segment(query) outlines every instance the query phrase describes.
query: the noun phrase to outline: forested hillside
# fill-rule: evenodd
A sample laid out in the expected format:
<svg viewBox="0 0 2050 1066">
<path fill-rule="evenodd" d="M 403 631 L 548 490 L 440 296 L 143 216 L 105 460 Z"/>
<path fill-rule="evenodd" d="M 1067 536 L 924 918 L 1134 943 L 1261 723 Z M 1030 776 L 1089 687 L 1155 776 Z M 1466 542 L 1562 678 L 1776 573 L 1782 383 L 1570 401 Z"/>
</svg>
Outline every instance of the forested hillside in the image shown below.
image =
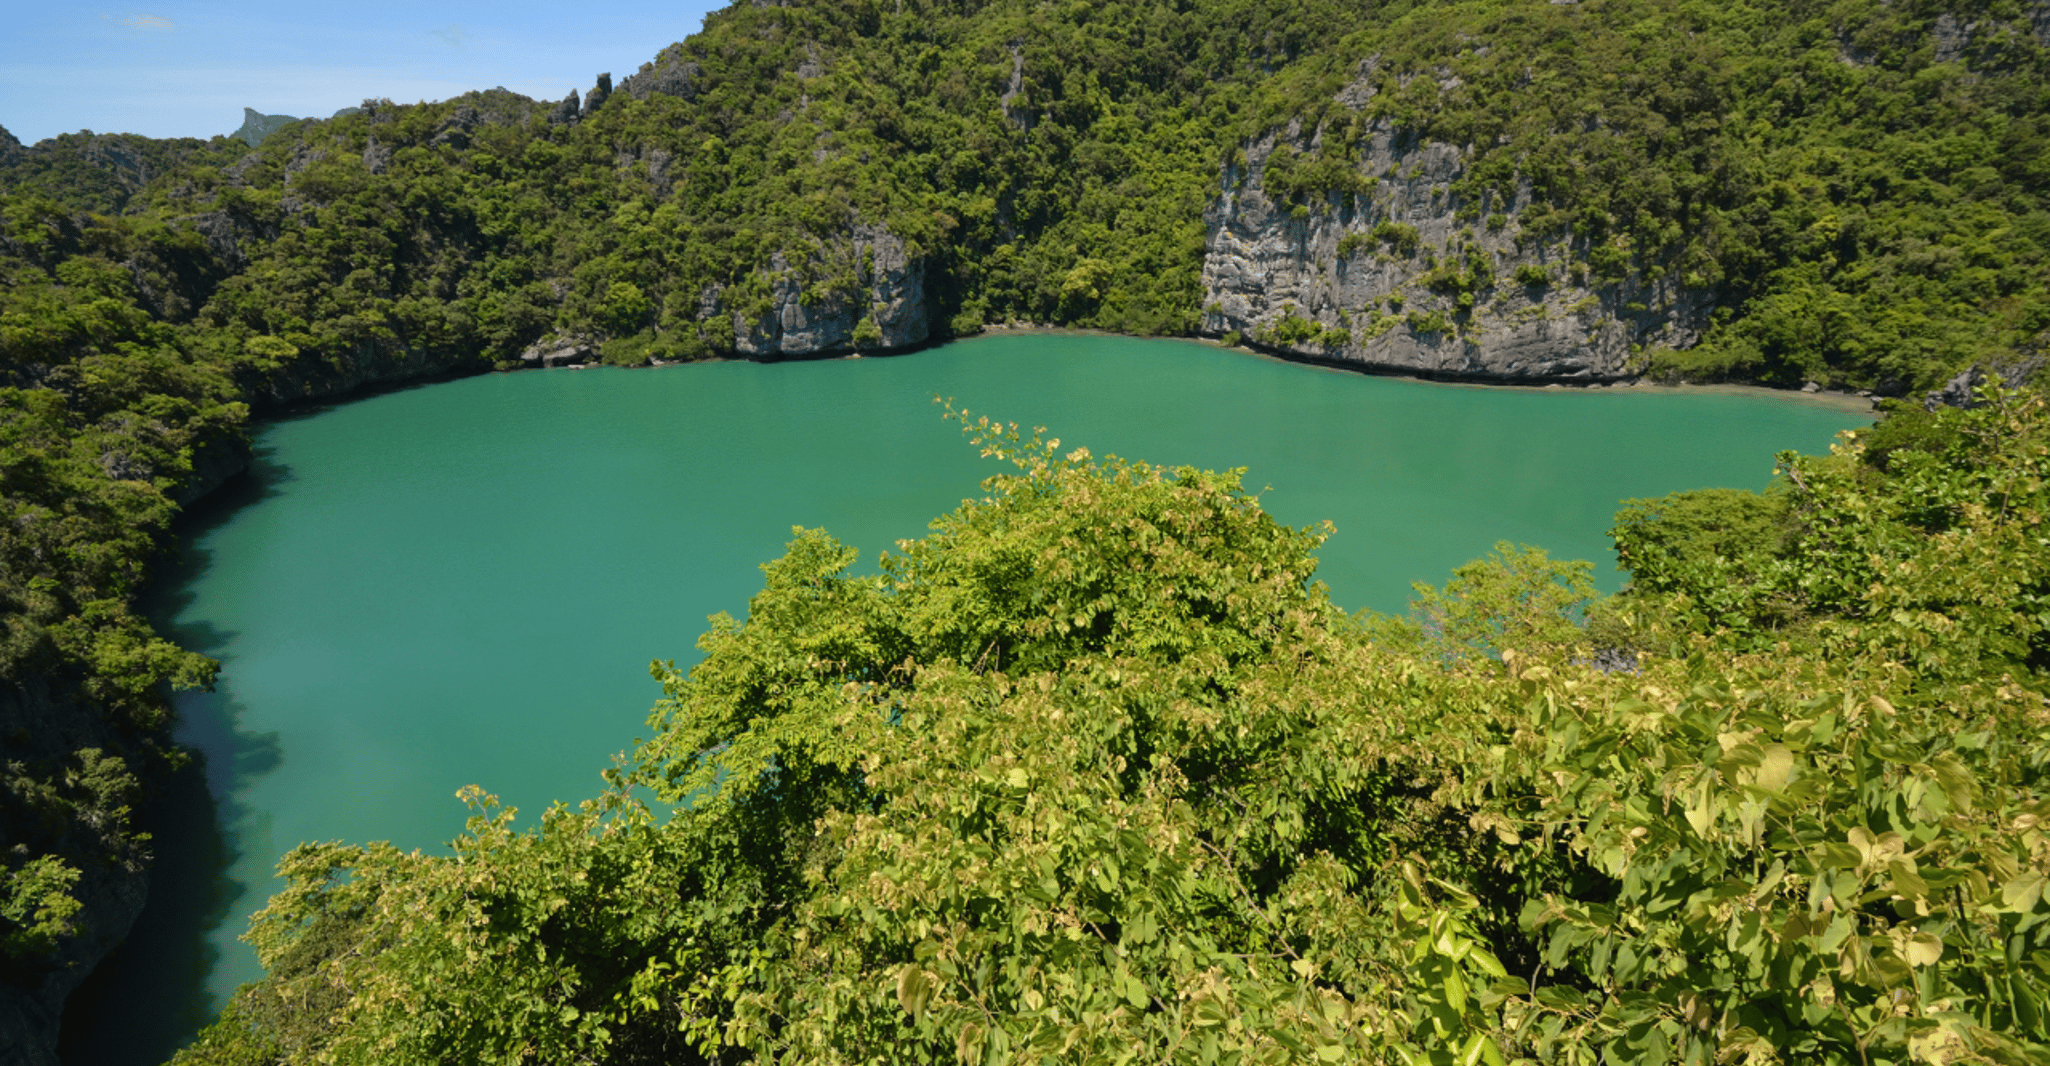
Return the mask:
<svg viewBox="0 0 2050 1066">
<path fill-rule="evenodd" d="M 205 683 L 212 665 L 161 641 L 134 612 L 134 595 L 177 507 L 238 469 L 249 415 L 395 380 L 565 362 L 784 357 L 914 345 L 1015 321 L 1149 333 L 1207 332 L 1307 358 L 1487 379 L 1590 381 L 1637 374 L 1829 386 L 1913 397 L 1976 365 L 2031 369 L 2050 335 L 2050 4 L 2012 2 L 1689 3 L 1670 0 L 1407 2 L 1200 0 L 1057 4 L 803 1 L 735 6 L 631 75 L 558 103 L 490 89 L 431 105 L 369 101 L 359 113 L 287 125 L 258 144 L 81 133 L 26 147 L 0 132 L 0 735 L 8 736 L 0 892 L 0 1030 L 49 1035 L 64 993 L 139 906 L 146 847 L 128 826 L 138 789 L 166 760 L 164 685 Z M 1618 533 L 1644 591 L 1687 597 L 1660 625 L 1695 630 L 1731 655 L 1767 648 L 1791 626 L 1834 656 L 1855 645 L 1919 671 L 1971 634 L 1959 692 L 2011 672 L 2017 694 L 1968 705 L 2005 723 L 2037 683 L 2032 577 L 1983 590 L 1991 616 L 1934 607 L 1918 639 L 1865 599 L 1887 546 L 1836 547 L 1864 511 L 1819 534 L 1799 493 L 1729 506 L 1765 539 L 1707 555 L 1635 511 Z M 1758 685 L 1763 700 L 1847 684 L 1941 719 L 1948 696 L 1903 703 L 1863 665 Z M 1984 557 L 1915 554 L 1927 595 L 1990 574 Z M 1983 507 L 1969 478 L 1915 530 L 1945 534 Z M 1412 638 L 1393 625 L 1335 657 L 1385 655 Z M 1719 659 L 1658 681 L 1587 680 L 1586 685 L 1696 685 Z M 1371 862 L 1339 849 L 1334 884 L 1360 884 Z M 1910 475 L 1849 462 L 1846 486 Z M 1850 560 L 1826 582 L 1810 568 L 1817 553 Z"/>
</svg>

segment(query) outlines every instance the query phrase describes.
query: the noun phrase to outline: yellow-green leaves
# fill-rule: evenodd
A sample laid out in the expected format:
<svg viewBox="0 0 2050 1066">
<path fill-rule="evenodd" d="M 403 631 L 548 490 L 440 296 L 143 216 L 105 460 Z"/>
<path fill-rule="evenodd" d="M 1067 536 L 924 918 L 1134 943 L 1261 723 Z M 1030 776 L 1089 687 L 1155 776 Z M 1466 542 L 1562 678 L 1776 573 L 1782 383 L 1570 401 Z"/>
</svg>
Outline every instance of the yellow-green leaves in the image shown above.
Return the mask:
<svg viewBox="0 0 2050 1066">
<path fill-rule="evenodd" d="M 2000 898 L 2003 906 L 2017 913 L 2027 913 L 2034 909 L 2043 895 L 2046 879 L 2041 871 L 2029 870 L 2010 879 L 2001 885 Z"/>
<path fill-rule="evenodd" d="M 918 964 L 906 964 L 898 973 L 895 987 L 898 1005 L 915 1022 L 920 1018 L 931 998 L 934 988 L 932 980 Z"/>
<path fill-rule="evenodd" d="M 241 1000 L 240 1023 L 296 1061 L 601 1060 L 650 1046 L 802 1064 L 1084 1062 L 1702 1063 L 1769 1054 L 1834 1066 L 1966 1056 L 2023 1063 L 2044 1052 L 2050 940 L 2044 700 L 2019 684 L 1973 681 L 1930 691 L 1893 660 L 1742 656 L 1703 638 L 1684 657 L 1646 655 L 1634 672 L 1596 670 L 1563 638 L 1458 657 L 1344 619 L 1309 582 L 1317 533 L 1278 527 L 1225 475 L 1098 459 L 980 420 L 970 437 L 1013 469 L 864 579 L 847 574 L 853 553 L 819 531 L 799 531 L 740 621 L 715 624 L 691 673 L 657 666 L 667 696 L 603 802 L 520 833 L 483 793 L 452 859 L 323 845 L 293 853 L 283 892 L 251 933 L 273 975 Z M 1543 633 L 1515 616 L 1533 577 L 1555 608 L 1572 590 L 1542 558 L 1517 554 L 1469 576 L 1471 634 Z M 632 799 L 641 784 L 678 805 L 661 816 Z"/>
</svg>

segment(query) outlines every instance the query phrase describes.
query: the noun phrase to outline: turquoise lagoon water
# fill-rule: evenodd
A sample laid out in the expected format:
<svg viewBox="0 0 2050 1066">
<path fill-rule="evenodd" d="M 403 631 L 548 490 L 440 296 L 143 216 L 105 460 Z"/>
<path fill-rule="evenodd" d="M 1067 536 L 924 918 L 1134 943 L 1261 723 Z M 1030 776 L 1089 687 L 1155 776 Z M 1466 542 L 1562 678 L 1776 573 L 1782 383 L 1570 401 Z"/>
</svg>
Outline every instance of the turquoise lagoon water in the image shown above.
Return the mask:
<svg viewBox="0 0 2050 1066">
<path fill-rule="evenodd" d="M 1319 575 L 1347 609 L 1401 610 L 1414 580 L 1438 581 L 1505 538 L 1596 561 L 1605 588 L 1620 584 L 1604 533 L 1620 500 L 1703 486 L 1763 487 L 1776 449 L 1818 450 L 1866 416 L 1785 396 L 1690 389 L 1529 390 L 1436 385 L 1279 363 L 1198 343 L 1068 333 L 987 337 L 901 357 L 481 376 L 380 395 L 267 426 L 254 474 L 195 510 L 183 569 L 168 581 L 157 614 L 178 639 L 223 661 L 218 691 L 181 698 L 181 738 L 204 753 L 204 767 L 155 816 L 164 868 L 144 922 L 66 1019 L 69 1061 L 158 1062 L 259 969 L 238 936 L 270 891 L 275 861 L 298 841 L 388 841 L 436 849 L 462 828 L 456 789 L 475 782 L 526 813 L 596 793 L 601 769 L 638 735 L 658 690 L 646 673 L 650 659 L 695 660 L 694 640 L 713 612 L 741 613 L 794 526 L 823 527 L 873 558 L 967 497 L 999 466 L 978 457 L 932 402 L 936 395 L 1001 419 L 1046 426 L 1067 445 L 1167 464 L 1241 468 L 1271 514 L 1294 525 L 1334 521 Z"/>
</svg>

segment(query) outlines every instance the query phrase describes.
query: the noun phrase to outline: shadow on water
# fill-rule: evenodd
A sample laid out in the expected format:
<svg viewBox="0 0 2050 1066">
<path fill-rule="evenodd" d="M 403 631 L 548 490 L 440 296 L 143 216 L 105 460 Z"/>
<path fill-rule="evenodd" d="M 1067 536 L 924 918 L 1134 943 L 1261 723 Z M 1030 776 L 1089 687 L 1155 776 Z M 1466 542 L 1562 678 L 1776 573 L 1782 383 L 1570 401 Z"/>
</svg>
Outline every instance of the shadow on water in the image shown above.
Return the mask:
<svg viewBox="0 0 2050 1066">
<path fill-rule="evenodd" d="M 219 959 L 205 937 L 225 923 L 246 921 L 247 915 L 228 913 L 244 887 L 229 876 L 237 853 L 237 830 L 254 815 L 234 801 L 237 790 L 279 768 L 284 758 L 278 735 L 241 732 L 242 706 L 233 695 L 233 663 L 225 660 L 214 692 L 175 692 L 176 738 L 192 760 L 157 783 L 139 813 L 140 828 L 151 834 L 153 855 L 148 900 L 130 934 L 69 1000 L 63 1020 L 58 1057 L 71 1066 L 157 1066 L 214 1019 L 205 980 Z M 191 587 L 212 565 L 211 553 L 198 545 L 245 510 L 277 495 L 292 475 L 260 448 L 249 469 L 185 510 L 173 528 L 178 555 L 160 561 L 141 602 L 159 632 L 187 649 L 219 657 L 235 635 L 203 622 L 177 623 L 194 599 Z"/>
</svg>

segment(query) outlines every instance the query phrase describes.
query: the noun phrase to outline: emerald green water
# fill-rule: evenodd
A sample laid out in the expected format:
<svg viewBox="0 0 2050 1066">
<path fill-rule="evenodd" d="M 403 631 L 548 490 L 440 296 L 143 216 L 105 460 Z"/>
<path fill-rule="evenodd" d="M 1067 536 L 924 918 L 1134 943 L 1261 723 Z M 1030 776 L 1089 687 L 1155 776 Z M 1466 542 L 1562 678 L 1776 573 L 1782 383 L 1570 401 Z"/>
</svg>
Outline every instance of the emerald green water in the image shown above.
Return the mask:
<svg viewBox="0 0 2050 1066">
<path fill-rule="evenodd" d="M 980 413 L 1047 427 L 1067 444 L 1170 464 L 1244 468 L 1269 511 L 1287 523 L 1335 522 L 1320 574 L 1342 606 L 1400 610 L 1413 580 L 1437 581 L 1502 538 L 1544 546 L 1556 556 L 1597 559 L 1605 588 L 1619 584 L 1603 533 L 1620 499 L 1712 485 L 1762 487 L 1776 449 L 1820 450 L 1861 416 L 1783 396 L 1667 390 L 1511 390 L 1419 384 L 1272 362 L 1195 343 L 1062 334 L 989 337 L 899 358 L 492 375 L 386 394 L 268 426 L 256 475 L 194 515 L 187 561 L 159 611 L 180 640 L 223 661 L 219 691 L 181 699 L 181 738 L 205 753 L 204 780 L 163 802 L 157 829 L 166 864 L 144 922 L 66 1021 L 69 1061 L 155 1061 L 259 969 L 237 936 L 269 893 L 274 862 L 297 841 L 385 841 L 435 849 L 462 827 L 456 789 L 476 782 L 529 814 L 594 793 L 610 756 L 630 745 L 658 691 L 646 674 L 650 658 L 691 661 L 707 614 L 740 613 L 794 525 L 821 526 L 873 557 L 967 497 L 996 466 L 977 457 L 931 402 L 939 394 Z"/>
</svg>

